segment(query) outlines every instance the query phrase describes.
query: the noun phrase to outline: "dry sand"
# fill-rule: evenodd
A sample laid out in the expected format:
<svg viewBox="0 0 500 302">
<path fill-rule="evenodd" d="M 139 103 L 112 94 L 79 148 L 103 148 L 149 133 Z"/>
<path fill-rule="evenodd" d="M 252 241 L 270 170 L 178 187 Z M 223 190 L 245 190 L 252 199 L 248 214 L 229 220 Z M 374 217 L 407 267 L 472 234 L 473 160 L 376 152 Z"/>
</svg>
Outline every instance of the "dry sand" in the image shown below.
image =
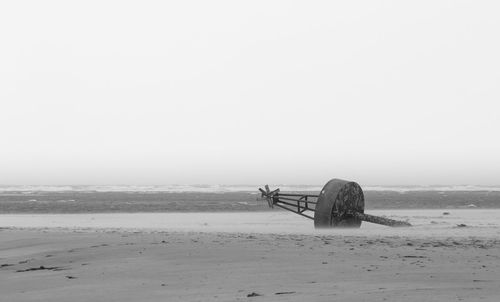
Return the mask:
<svg viewBox="0 0 500 302">
<path fill-rule="evenodd" d="M 192 213 L 182 214 L 198 222 L 183 230 L 169 229 L 168 223 L 162 227 L 155 224 L 154 216 L 143 214 L 109 217 L 114 224 L 81 224 L 96 215 L 69 217 L 73 224 L 57 225 L 57 218 L 68 219 L 66 215 L 52 216 L 0 215 L 0 270 L 0 301 L 263 301 L 500 301 L 500 245 L 498 216 L 494 215 L 484 221 L 473 220 L 480 212 L 462 212 L 450 211 L 452 215 L 444 215 L 440 212 L 407 214 L 411 222 L 418 222 L 416 227 L 403 230 L 380 227 L 366 224 L 358 230 L 313 231 L 311 222 L 289 213 L 276 213 L 276 225 L 264 214 L 253 217 L 239 214 L 226 214 L 226 224 L 220 216 L 208 218 L 204 221 Z M 146 215 L 155 228 L 139 227 L 148 225 L 140 215 Z M 286 223 L 287 231 L 278 228 L 280 220 Z M 471 227 L 461 228 L 455 225 L 463 221 Z M 128 219 L 134 228 L 121 226 Z M 217 221 L 222 229 L 208 227 Z M 434 232 L 427 236 L 425 230 Z"/>
</svg>

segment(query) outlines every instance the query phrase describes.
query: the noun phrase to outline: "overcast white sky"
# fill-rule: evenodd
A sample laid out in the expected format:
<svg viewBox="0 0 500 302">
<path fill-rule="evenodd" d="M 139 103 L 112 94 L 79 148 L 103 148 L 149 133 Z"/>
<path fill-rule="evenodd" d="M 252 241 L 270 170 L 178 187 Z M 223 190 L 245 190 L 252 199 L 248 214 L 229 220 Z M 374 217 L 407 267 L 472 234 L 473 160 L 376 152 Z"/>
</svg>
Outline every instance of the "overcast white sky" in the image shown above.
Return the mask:
<svg viewBox="0 0 500 302">
<path fill-rule="evenodd" d="M 100 1 L 1 1 L 0 9 L 0 184 L 231 184 L 256 183 L 322 184 L 334 177 L 355 180 L 362 184 L 500 184 L 500 1 L 269 1 Z"/>
</svg>

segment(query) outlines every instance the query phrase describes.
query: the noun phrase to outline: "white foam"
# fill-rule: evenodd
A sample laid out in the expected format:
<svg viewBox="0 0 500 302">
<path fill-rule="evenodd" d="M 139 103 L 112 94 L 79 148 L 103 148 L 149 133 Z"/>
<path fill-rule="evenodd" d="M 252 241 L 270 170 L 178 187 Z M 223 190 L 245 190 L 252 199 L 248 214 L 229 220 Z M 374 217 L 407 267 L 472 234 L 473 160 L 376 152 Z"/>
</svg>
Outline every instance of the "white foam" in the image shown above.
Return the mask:
<svg viewBox="0 0 500 302">
<path fill-rule="evenodd" d="M 188 192 L 211 193 L 248 192 L 256 193 L 260 185 L 153 185 L 149 186 L 135 185 L 104 185 L 100 186 L 90 185 L 66 185 L 56 186 L 34 185 L 0 185 L 0 192 L 6 193 L 13 192 L 19 192 L 28 194 L 34 192 L 146 192 L 164 192 L 179 193 Z M 434 191 L 438 192 L 457 191 L 500 191 L 500 186 L 487 186 L 465 185 L 443 186 L 374 186 L 368 185 L 363 187 L 363 191 L 391 191 L 403 193 L 415 191 Z M 319 192 L 323 186 L 301 185 L 290 185 L 282 184 L 280 185 L 270 185 L 271 188 L 280 188 L 281 191 L 288 192 Z"/>
</svg>

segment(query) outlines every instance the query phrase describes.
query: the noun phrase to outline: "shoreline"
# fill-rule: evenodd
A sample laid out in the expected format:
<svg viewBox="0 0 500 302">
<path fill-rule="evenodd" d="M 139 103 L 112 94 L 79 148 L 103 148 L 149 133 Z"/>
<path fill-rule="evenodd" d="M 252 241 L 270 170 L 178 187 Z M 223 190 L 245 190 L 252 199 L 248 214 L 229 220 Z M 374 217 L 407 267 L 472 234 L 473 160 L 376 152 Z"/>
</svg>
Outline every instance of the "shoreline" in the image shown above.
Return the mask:
<svg viewBox="0 0 500 302">
<path fill-rule="evenodd" d="M 376 236 L 444 237 L 448 236 L 469 237 L 473 236 L 486 237 L 500 236 L 500 210 L 482 209 L 434 209 L 430 210 L 371 210 L 366 212 L 374 215 L 385 216 L 393 219 L 410 221 L 411 227 L 395 228 L 364 222 L 359 229 L 314 229 L 313 221 L 295 214 L 284 211 L 252 212 L 214 212 L 162 213 L 99 213 L 77 214 L 0 214 L 0 228 L 15 229 L 52 229 L 75 230 L 131 230 L 142 232 L 168 231 L 173 232 L 204 232 L 278 234 L 306 234 L 310 235 L 321 234 L 344 234 Z"/>
</svg>

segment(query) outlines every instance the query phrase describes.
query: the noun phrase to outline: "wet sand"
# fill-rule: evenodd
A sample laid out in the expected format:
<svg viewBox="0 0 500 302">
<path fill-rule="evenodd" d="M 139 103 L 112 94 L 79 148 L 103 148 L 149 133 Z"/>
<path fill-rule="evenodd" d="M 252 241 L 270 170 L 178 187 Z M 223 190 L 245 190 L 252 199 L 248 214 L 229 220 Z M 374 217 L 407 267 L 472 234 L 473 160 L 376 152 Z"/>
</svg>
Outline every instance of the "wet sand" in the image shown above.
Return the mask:
<svg viewBox="0 0 500 302">
<path fill-rule="evenodd" d="M 276 226 L 265 216 L 251 224 L 252 219 L 228 216 L 226 222 L 233 221 L 234 229 L 228 229 L 221 217 L 212 217 L 198 225 L 196 215 L 190 228 L 179 230 L 165 228 L 146 228 L 135 225 L 129 228 L 102 225 L 68 225 L 64 227 L 20 226 L 8 226 L 8 215 L 0 215 L 0 301 L 270 301 L 498 301 L 500 294 L 500 244 L 498 216 L 493 215 L 484 221 L 472 219 L 482 214 L 477 212 L 458 214 L 452 211 L 449 215 L 435 216 L 421 212 L 408 216 L 417 226 L 407 229 L 393 229 L 365 224 L 359 230 L 346 230 L 314 231 L 310 221 L 304 219 L 296 220 L 294 214 L 278 213 Z M 224 230 L 204 228 L 218 220 Z M 274 229 L 288 218 L 289 222 L 285 229 Z M 469 226 L 459 227 L 455 224 L 460 221 Z M 423 230 L 435 230 L 430 236 Z M 133 213 L 126 217 L 134 222 Z M 46 223 L 55 220 L 45 216 Z"/>
</svg>

